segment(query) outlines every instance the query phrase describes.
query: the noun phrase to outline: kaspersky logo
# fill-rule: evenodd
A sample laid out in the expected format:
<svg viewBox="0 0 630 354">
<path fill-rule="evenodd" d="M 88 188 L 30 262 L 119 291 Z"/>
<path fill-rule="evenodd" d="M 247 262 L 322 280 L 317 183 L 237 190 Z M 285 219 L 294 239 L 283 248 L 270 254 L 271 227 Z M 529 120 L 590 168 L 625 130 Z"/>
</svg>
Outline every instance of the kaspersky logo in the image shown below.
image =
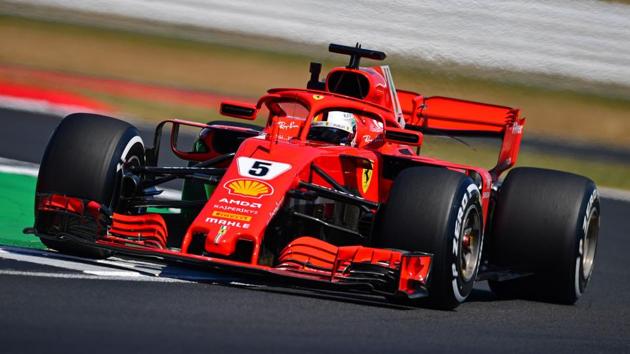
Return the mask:
<svg viewBox="0 0 630 354">
<path fill-rule="evenodd" d="M 225 183 L 224 186 L 228 191 L 230 195 L 236 195 L 245 197 L 256 198 L 260 198 L 264 196 L 272 195 L 274 191 L 271 185 L 263 181 L 249 179 L 243 178 L 231 180 Z"/>
</svg>

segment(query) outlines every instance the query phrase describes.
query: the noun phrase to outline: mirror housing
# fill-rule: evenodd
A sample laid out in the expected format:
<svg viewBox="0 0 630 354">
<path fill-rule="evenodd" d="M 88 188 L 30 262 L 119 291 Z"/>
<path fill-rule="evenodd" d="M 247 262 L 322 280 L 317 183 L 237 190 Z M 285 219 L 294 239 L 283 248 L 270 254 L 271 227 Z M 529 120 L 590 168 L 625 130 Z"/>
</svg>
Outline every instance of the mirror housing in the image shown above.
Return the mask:
<svg viewBox="0 0 630 354">
<path fill-rule="evenodd" d="M 403 144 L 407 145 L 421 147 L 423 140 L 423 134 L 419 132 L 398 128 L 386 128 L 384 134 L 385 138 L 385 142 L 399 144 Z"/>
<path fill-rule="evenodd" d="M 222 101 L 220 105 L 220 112 L 222 115 L 237 118 L 248 120 L 255 120 L 258 112 L 258 109 L 256 105 L 248 103 L 236 101 Z"/>
</svg>

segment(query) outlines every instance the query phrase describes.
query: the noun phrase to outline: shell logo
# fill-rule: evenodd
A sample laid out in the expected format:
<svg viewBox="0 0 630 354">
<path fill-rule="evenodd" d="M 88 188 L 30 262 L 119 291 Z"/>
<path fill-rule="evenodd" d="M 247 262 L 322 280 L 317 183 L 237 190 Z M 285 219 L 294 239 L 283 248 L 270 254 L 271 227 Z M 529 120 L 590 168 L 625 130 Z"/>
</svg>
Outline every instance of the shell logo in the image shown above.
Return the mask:
<svg viewBox="0 0 630 354">
<path fill-rule="evenodd" d="M 224 184 L 224 188 L 226 188 L 230 195 L 236 195 L 254 198 L 262 198 L 260 197 L 273 194 L 273 187 L 267 183 L 262 181 L 247 179 L 236 179 L 228 181 Z"/>
</svg>

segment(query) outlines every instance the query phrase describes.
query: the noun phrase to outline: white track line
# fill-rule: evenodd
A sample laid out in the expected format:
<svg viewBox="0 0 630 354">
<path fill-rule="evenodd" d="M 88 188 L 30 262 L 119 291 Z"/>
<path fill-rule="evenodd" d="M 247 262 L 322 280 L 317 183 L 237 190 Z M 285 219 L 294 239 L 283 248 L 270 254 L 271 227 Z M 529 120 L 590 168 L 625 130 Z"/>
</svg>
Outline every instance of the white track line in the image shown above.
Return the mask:
<svg viewBox="0 0 630 354">
<path fill-rule="evenodd" d="M 174 267 L 159 263 L 152 263 L 115 257 L 105 260 L 93 260 L 41 250 L 6 246 L 2 246 L 0 250 L 0 259 L 10 260 L 52 267 L 77 272 L 71 273 L 55 271 L 47 272 L 38 271 L 34 272 L 28 271 L 0 270 L 0 275 L 31 275 L 41 277 L 81 279 L 102 279 L 138 281 L 173 282 L 185 283 L 189 282 L 232 283 L 243 286 L 256 286 L 251 284 L 234 282 L 231 277 L 216 274 L 210 271 L 197 270 L 184 267 Z"/>
<path fill-rule="evenodd" d="M 24 175 L 37 177 L 38 175 L 39 166 L 38 164 L 21 161 L 4 158 L 0 156 L 0 173 L 16 174 L 20 175 Z"/>
<path fill-rule="evenodd" d="M 27 162 L 16 160 L 0 157 L 0 173 L 23 175 L 37 177 L 39 170 L 39 165 L 34 163 Z M 167 188 L 163 188 L 161 193 L 157 198 L 177 199 L 181 198 L 181 191 L 179 190 Z"/>
<path fill-rule="evenodd" d="M 67 279 L 94 280 L 110 280 L 123 281 L 146 282 L 177 283 L 188 283 L 186 281 L 170 278 L 150 277 L 144 276 L 138 277 L 134 277 L 114 275 L 92 275 L 84 273 L 60 273 L 38 272 L 33 272 L 9 270 L 0 270 L 0 276 L 17 276 L 40 277 L 48 278 Z"/>
<path fill-rule="evenodd" d="M 37 249 L 6 246 L 0 246 L 0 258 L 22 261 L 85 272 L 89 274 L 98 275 L 139 276 L 143 275 L 154 276 L 159 276 L 165 266 L 157 263 L 142 262 L 115 257 L 98 260 L 87 259 L 75 256 Z"/>
<path fill-rule="evenodd" d="M 83 262 L 58 258 L 47 252 L 39 251 L 39 254 L 24 254 L 21 250 L 18 252 L 10 249 L 0 248 L 0 258 L 5 259 L 42 265 L 88 273 L 88 274 L 97 275 L 103 273 L 112 272 L 112 267 L 101 266 Z M 126 271 L 119 271 L 118 276 L 131 276 L 135 277 L 146 276 L 138 272 L 124 270 Z"/>
<path fill-rule="evenodd" d="M 29 112 L 46 114 L 61 117 L 63 117 L 71 113 L 79 112 L 96 113 L 106 113 L 104 112 L 100 112 L 90 108 L 82 106 L 53 103 L 46 100 L 20 97 L 4 95 L 0 95 L 0 107 Z"/>
<path fill-rule="evenodd" d="M 0 173 L 9 173 L 14 174 L 34 176 L 36 177 L 38 174 L 39 165 L 32 163 L 9 159 L 0 157 Z M 610 199 L 627 202 L 630 202 L 630 191 L 604 187 L 598 187 L 601 196 L 605 198 Z M 181 191 L 178 190 L 165 188 L 159 197 L 171 199 L 176 199 L 181 198 Z"/>
<path fill-rule="evenodd" d="M 78 273 L 40 272 L 35 272 L 4 270 L 0 270 L 0 275 L 28 275 L 44 277 L 80 279 L 104 279 L 140 281 L 175 282 L 187 282 L 186 280 L 178 279 L 171 277 L 160 277 L 162 265 L 153 265 L 155 269 L 139 269 L 135 272 L 133 264 L 129 264 L 122 260 L 117 261 L 111 260 L 106 260 L 97 262 L 77 257 L 58 254 L 52 252 L 32 249 L 8 247 L 0 247 L 0 259 L 12 260 L 15 261 L 47 266 L 74 271 Z"/>
<path fill-rule="evenodd" d="M 630 191 L 624 190 L 615 189 L 606 187 L 598 187 L 601 196 L 605 198 L 621 201 L 628 202 L 630 202 Z"/>
<path fill-rule="evenodd" d="M 3 255 L 7 253 L 22 256 L 30 256 L 39 258 L 54 259 L 77 263 L 85 263 L 92 264 L 103 269 L 111 269 L 112 267 L 121 268 L 125 271 L 138 272 L 157 276 L 163 267 L 158 264 L 146 262 L 141 262 L 114 257 L 98 260 L 87 259 L 75 256 L 63 254 L 51 251 L 47 251 L 38 249 L 7 246 L 0 246 L 0 258 L 4 258 Z"/>
</svg>

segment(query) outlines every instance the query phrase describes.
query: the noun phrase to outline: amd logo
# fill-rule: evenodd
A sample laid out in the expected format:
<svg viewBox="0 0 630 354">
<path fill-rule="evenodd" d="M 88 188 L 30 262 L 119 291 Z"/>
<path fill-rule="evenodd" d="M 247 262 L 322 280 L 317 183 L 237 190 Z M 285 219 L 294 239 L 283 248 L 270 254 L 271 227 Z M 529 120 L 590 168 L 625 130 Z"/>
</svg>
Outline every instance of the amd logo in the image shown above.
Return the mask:
<svg viewBox="0 0 630 354">
<path fill-rule="evenodd" d="M 219 200 L 219 203 L 222 203 L 232 205 L 237 205 L 241 207 L 247 207 L 256 209 L 260 209 L 263 205 L 261 203 L 257 203 L 239 200 L 236 200 L 227 198 L 223 198 Z"/>
</svg>

